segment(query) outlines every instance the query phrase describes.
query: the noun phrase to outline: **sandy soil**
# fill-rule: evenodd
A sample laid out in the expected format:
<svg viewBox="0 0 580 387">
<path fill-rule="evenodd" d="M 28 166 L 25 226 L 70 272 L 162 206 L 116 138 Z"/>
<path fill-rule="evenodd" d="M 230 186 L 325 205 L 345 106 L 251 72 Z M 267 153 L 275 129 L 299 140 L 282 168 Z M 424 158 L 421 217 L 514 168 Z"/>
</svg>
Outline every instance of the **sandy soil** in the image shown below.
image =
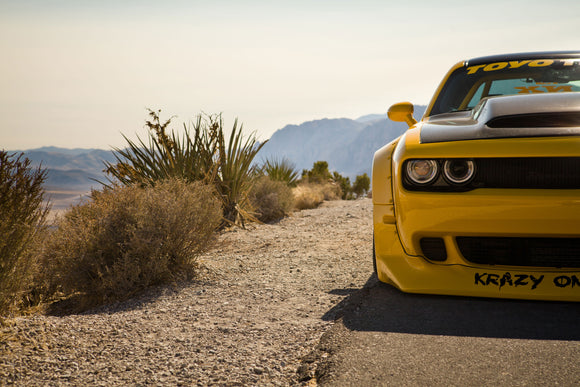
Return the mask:
<svg viewBox="0 0 580 387">
<path fill-rule="evenodd" d="M 341 311 L 341 301 L 364 285 L 372 274 L 371 200 L 325 202 L 319 209 L 302 211 L 273 225 L 252 225 L 248 230 L 234 229 L 221 234 L 218 248 L 200 257 L 205 267 L 203 280 L 175 287 L 155 289 L 137 298 L 77 315 L 21 317 L 15 323 L 16 338 L 0 344 L 0 385 L 54 386 L 61 385 L 217 385 L 230 386 L 253 385 L 314 385 L 314 364 L 307 358 Z"/>
</svg>

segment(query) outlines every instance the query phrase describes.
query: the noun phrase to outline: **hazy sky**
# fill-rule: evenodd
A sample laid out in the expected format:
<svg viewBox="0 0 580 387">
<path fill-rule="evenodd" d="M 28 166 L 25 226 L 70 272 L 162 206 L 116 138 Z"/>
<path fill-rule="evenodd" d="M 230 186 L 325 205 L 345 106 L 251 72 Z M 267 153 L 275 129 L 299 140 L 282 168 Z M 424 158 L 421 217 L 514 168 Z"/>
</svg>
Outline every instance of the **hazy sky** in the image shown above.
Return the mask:
<svg viewBox="0 0 580 387">
<path fill-rule="evenodd" d="M 121 132 L 131 138 L 145 135 L 146 108 L 161 109 L 163 118 L 173 117 L 174 128 L 179 129 L 201 112 L 222 113 L 228 130 L 237 116 L 248 133 L 255 131 L 259 139 L 265 139 L 282 126 L 322 118 L 356 117 L 372 113 L 384 113 L 392 103 L 404 100 L 425 105 L 446 71 L 457 61 L 471 57 L 511 52 L 580 49 L 580 0 L 402 1 L 379 0 L 260 1 L 194 0 L 187 1 L 61 0 L 0 0 L 0 150 L 27 149 L 50 145 L 66 147 L 103 148 L 125 145 Z"/>
</svg>

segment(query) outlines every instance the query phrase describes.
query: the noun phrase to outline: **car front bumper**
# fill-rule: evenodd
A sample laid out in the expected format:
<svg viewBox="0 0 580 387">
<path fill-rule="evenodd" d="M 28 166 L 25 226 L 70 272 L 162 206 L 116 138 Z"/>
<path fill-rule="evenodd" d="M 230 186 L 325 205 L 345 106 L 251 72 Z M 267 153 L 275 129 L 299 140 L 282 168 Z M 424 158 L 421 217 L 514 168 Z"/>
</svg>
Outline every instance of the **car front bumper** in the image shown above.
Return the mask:
<svg viewBox="0 0 580 387">
<path fill-rule="evenodd" d="M 387 221 L 389 216 L 383 217 L 382 213 L 389 214 L 388 206 L 374 204 L 374 227 L 375 255 L 378 278 L 383 282 L 390 282 L 402 291 L 416 293 L 486 297 L 530 299 L 541 300 L 580 301 L 580 269 L 568 269 L 482 265 L 472 264 L 462 259 L 454 244 L 446 241 L 451 259 L 441 262 L 431 262 L 416 252 L 409 252 L 403 247 L 396 224 Z"/>
</svg>

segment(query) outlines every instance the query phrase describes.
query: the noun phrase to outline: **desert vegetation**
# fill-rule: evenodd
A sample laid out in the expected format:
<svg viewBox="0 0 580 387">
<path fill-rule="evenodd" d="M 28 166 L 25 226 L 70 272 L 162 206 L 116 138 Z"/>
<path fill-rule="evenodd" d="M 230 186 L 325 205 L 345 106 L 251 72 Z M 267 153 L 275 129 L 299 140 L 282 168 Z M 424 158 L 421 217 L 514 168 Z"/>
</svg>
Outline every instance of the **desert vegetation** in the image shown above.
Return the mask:
<svg viewBox="0 0 580 387">
<path fill-rule="evenodd" d="M 31 280 L 29 267 L 33 258 L 32 246 L 33 242 L 45 229 L 45 221 L 49 207 L 43 203 L 44 193 L 42 185 L 46 177 L 46 172 L 40 168 L 30 169 L 30 161 L 19 156 L 0 151 L 0 316 L 5 315 L 22 294 L 24 290 Z"/>
<path fill-rule="evenodd" d="M 89 307 L 127 298 L 152 285 L 174 282 L 195 277 L 198 268 L 197 257 L 211 246 L 219 229 L 232 226 L 244 227 L 247 222 L 273 222 L 290 215 L 292 211 L 316 207 L 326 200 L 351 199 L 363 195 L 368 189 L 368 176 L 359 176 L 352 187 L 349 178 L 328 170 L 328 162 L 318 161 L 300 176 L 292 163 L 285 159 L 265 160 L 260 166 L 253 160 L 265 142 L 259 143 L 253 134 L 246 136 L 236 120 L 230 132 L 226 133 L 221 116 L 201 114 L 180 133 L 169 128 L 173 118 L 162 120 L 159 111 L 150 110 L 146 121 L 147 137 L 132 141 L 125 137 L 127 148 L 114 148 L 115 162 L 104 162 L 108 179 L 99 190 L 93 190 L 87 200 L 71 207 L 55 220 L 51 227 L 47 227 L 46 217 L 48 212 L 42 186 L 47 174 L 40 168 L 31 170 L 28 159 L 0 152 L 0 213 L 3 238 L 0 243 L 0 316 L 6 316 L 13 309 L 52 304 L 78 311 Z"/>
<path fill-rule="evenodd" d="M 282 181 L 272 179 L 267 175 L 262 175 L 257 177 L 253 186 L 249 194 L 250 202 L 255 216 L 257 220 L 266 223 L 275 221 L 289 215 L 292 211 L 294 207 L 294 198 L 292 190 L 287 184 Z"/>
<path fill-rule="evenodd" d="M 134 142 L 125 137 L 129 147 L 115 150 L 116 163 L 105 162 L 110 184 L 119 184 L 127 186 L 153 186 L 159 182 L 172 177 L 180 178 L 187 182 L 199 181 L 213 186 L 222 202 L 224 221 L 233 224 L 244 224 L 245 220 L 252 218 L 248 195 L 254 181 L 256 168 L 253 164 L 254 157 L 265 143 L 257 144 L 254 134 L 244 138 L 241 126 L 235 121 L 226 145 L 223 121 L 220 115 L 200 115 L 189 127 L 184 123 L 184 133 L 180 137 L 176 132 L 166 133 L 172 118 L 162 122 L 158 111 L 149 110 L 150 120 L 145 122 L 149 132 L 148 142 L 141 140 Z"/>
<path fill-rule="evenodd" d="M 173 282 L 194 277 L 197 269 L 197 256 L 210 246 L 221 220 L 221 206 L 213 187 L 199 182 L 189 183 L 176 178 L 161 181 L 153 187 L 130 186 L 93 192 L 90 200 L 85 204 L 74 207 L 59 220 L 56 229 L 47 242 L 42 261 L 52 275 L 44 280 L 49 294 L 76 295 L 80 307 L 95 305 L 126 298 L 151 285 Z"/>
<path fill-rule="evenodd" d="M 288 187 L 295 187 L 297 184 L 299 179 L 297 170 L 295 169 L 295 165 L 290 161 L 284 158 L 279 159 L 267 159 L 263 164 L 262 168 L 262 172 L 273 180 L 278 181 L 285 183 Z"/>
<path fill-rule="evenodd" d="M 356 177 L 355 184 L 351 185 L 349 177 L 345 177 L 336 171 L 330 172 L 327 161 L 318 161 L 313 164 L 312 170 L 302 170 L 302 177 L 295 191 L 296 208 L 300 209 L 313 208 L 317 206 L 325 200 L 338 200 L 336 199 L 351 200 L 366 195 L 370 186 L 370 178 L 365 174 Z"/>
</svg>

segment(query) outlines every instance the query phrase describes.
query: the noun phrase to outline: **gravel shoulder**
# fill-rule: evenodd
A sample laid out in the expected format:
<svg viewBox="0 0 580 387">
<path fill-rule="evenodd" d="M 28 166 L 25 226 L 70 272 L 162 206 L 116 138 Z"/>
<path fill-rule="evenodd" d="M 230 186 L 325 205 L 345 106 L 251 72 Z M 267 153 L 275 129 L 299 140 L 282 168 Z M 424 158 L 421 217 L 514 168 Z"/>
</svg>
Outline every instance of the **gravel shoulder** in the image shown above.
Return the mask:
<svg viewBox="0 0 580 387">
<path fill-rule="evenodd" d="M 257 385 L 314 385 L 315 362 L 309 360 L 323 334 L 329 330 L 344 305 L 347 296 L 362 288 L 372 274 L 372 208 L 370 199 L 326 202 L 318 209 L 301 211 L 273 225 L 251 225 L 247 230 L 233 229 L 220 234 L 218 247 L 201 257 L 205 272 L 202 280 L 177 287 L 154 289 L 137 298 L 76 315 L 58 316 L 41 315 L 17 318 L 15 327 L 18 339 L 0 344 L 6 355 L 0 358 L 0 385 L 54 386 L 61 385 L 219 385 L 228 386 Z"/>
</svg>

